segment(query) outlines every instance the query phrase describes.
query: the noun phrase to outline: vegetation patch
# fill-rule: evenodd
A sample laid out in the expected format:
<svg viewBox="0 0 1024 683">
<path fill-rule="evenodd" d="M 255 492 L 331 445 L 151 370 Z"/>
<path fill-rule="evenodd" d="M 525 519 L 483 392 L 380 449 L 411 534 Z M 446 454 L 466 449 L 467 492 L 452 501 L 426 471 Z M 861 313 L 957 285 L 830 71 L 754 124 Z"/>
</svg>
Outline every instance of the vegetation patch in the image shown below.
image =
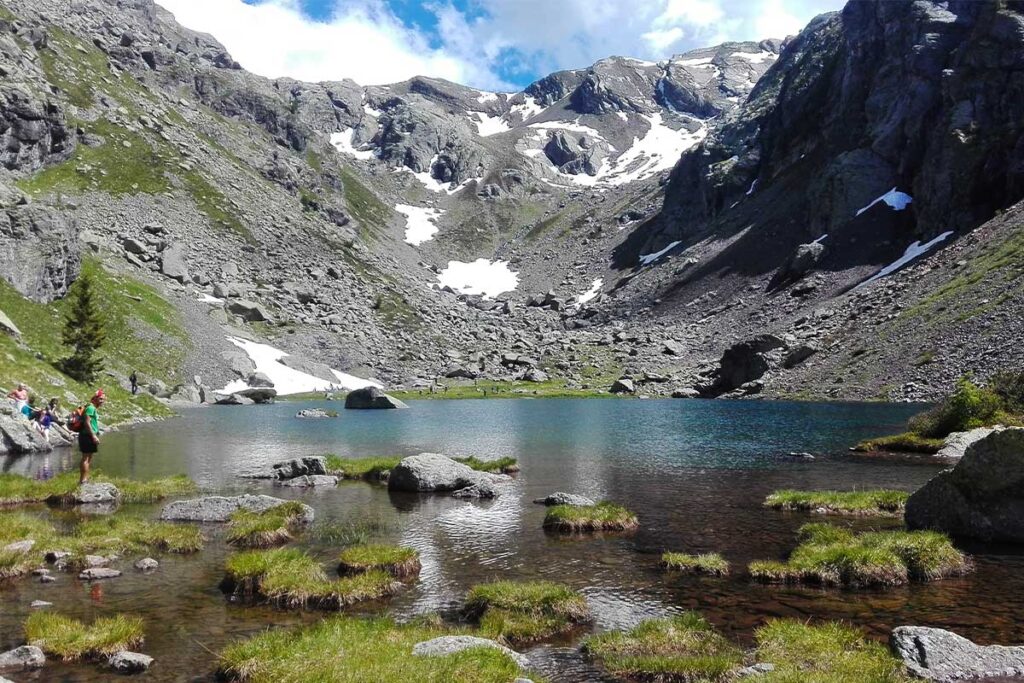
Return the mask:
<svg viewBox="0 0 1024 683">
<path fill-rule="evenodd" d="M 240 596 L 257 599 L 288 608 L 316 607 L 327 609 L 338 609 L 357 602 L 382 598 L 394 593 L 402 585 L 385 571 L 373 570 L 340 579 L 329 579 L 319 563 L 305 552 L 293 549 L 272 550 L 244 552 L 229 558 L 226 567 L 226 576 L 222 586 L 226 590 Z"/>
<path fill-rule="evenodd" d="M 732 673 L 743 661 L 743 652 L 719 633 L 699 614 L 689 612 L 680 616 L 646 621 L 627 632 L 611 632 L 589 637 L 583 642 L 583 651 L 598 660 L 614 676 L 639 680 L 687 683 L 698 681 L 708 683 L 732 680 Z"/>
<path fill-rule="evenodd" d="M 221 652 L 219 670 L 227 678 L 254 683 L 277 683 L 281 681 L 316 681 L 320 683 L 350 683 L 354 681 L 372 681 L 376 683 L 405 683 L 410 680 L 462 683 L 510 683 L 520 676 L 519 668 L 509 656 L 493 648 L 474 648 L 443 657 L 412 656 L 413 647 L 417 643 L 454 632 L 443 628 L 418 623 L 398 625 L 386 618 L 368 619 L 337 615 L 325 619 L 313 625 L 294 630 L 274 629 L 228 646 Z"/>
<path fill-rule="evenodd" d="M 877 515 L 884 516 L 902 514 L 909 495 L 906 491 L 882 489 L 880 490 L 848 491 L 815 491 L 779 490 L 769 495 L 765 501 L 765 506 L 776 510 L 824 512 L 828 514 Z"/>
<path fill-rule="evenodd" d="M 695 555 L 675 552 L 664 552 L 661 558 L 661 564 L 664 568 L 675 571 L 716 576 L 726 576 L 729 572 L 729 563 L 720 555 L 716 553 L 711 553 Z"/>
<path fill-rule="evenodd" d="M 635 529 L 638 525 L 638 520 L 635 514 L 622 506 L 606 501 L 594 505 L 586 506 L 559 505 L 548 508 L 543 524 L 544 528 L 572 532 L 613 531 L 621 531 Z"/>
<path fill-rule="evenodd" d="M 37 480 L 14 474 L 0 474 L 0 507 L 21 505 L 51 501 L 60 504 L 78 487 L 79 474 L 75 472 L 66 472 L 47 480 Z M 171 496 L 196 492 L 197 486 L 186 476 L 177 476 L 145 481 L 130 480 L 117 477 L 109 477 L 98 473 L 91 476 L 91 481 L 99 483 L 112 483 L 121 493 L 123 503 L 148 503 L 157 502 Z"/>
<path fill-rule="evenodd" d="M 255 548 L 267 548 L 286 543 L 293 539 L 292 532 L 304 523 L 304 506 L 296 501 L 288 501 L 259 513 L 241 509 L 233 513 L 229 520 L 227 538 L 229 544 L 242 547 Z"/>
<path fill-rule="evenodd" d="M 346 458 L 328 453 L 325 459 L 326 468 L 331 474 L 347 479 L 360 479 L 372 481 L 385 481 L 389 473 L 401 460 L 403 456 L 386 456 L 355 458 Z"/>
<path fill-rule="evenodd" d="M 500 473 L 509 474 L 519 472 L 520 470 L 517 459 L 511 456 L 507 456 L 491 460 L 481 460 L 475 457 L 471 456 L 462 458 L 452 458 L 455 460 L 470 467 L 475 470 L 493 473 Z"/>
<path fill-rule="evenodd" d="M 465 612 L 469 618 L 479 622 L 481 631 L 489 637 L 500 638 L 512 644 L 530 643 L 570 629 L 589 620 L 589 610 L 583 595 L 564 585 L 545 581 L 524 582 L 506 581 L 497 581 L 473 587 L 468 593 L 465 606 Z"/>
<path fill-rule="evenodd" d="M 343 547 L 360 544 L 367 544 L 374 538 L 390 533 L 393 529 L 391 524 L 379 518 L 366 516 L 361 518 L 349 519 L 341 521 L 329 521 L 316 523 L 311 530 L 311 535 L 322 543 Z"/>
<path fill-rule="evenodd" d="M 807 583 L 832 586 L 837 585 L 855 587 L 900 585 L 912 581 L 928 581 L 965 574 L 973 568 L 970 558 L 956 549 L 945 534 L 929 531 L 891 531 L 854 533 L 847 529 L 825 524 L 806 524 L 799 531 L 800 544 L 786 562 L 758 561 L 750 564 L 749 569 L 754 579 L 768 583 Z"/>
<path fill-rule="evenodd" d="M 55 612 L 36 611 L 29 616 L 24 626 L 27 643 L 39 647 L 45 652 L 59 657 L 66 661 L 106 657 L 118 652 L 136 647 L 143 642 L 143 627 L 141 618 L 118 615 L 96 619 L 89 627 L 77 620 Z"/>
<path fill-rule="evenodd" d="M 343 551 L 339 557 L 339 573 L 344 576 L 364 573 L 370 571 L 379 570 L 384 571 L 398 579 L 404 580 L 418 576 L 421 568 L 418 551 L 410 548 L 379 544 L 364 544 L 352 546 Z"/>
<path fill-rule="evenodd" d="M 906 432 L 886 437 L 877 437 L 859 442 L 853 449 L 858 452 L 879 452 L 915 453 L 932 455 L 938 452 L 944 445 L 944 439 L 925 438 L 912 432 Z"/>
<path fill-rule="evenodd" d="M 342 167 L 340 171 L 340 175 L 343 185 L 343 191 L 346 205 L 361 226 L 360 235 L 365 239 L 372 238 L 384 230 L 393 215 L 392 211 L 370 190 L 364 185 L 350 169 Z"/>
</svg>

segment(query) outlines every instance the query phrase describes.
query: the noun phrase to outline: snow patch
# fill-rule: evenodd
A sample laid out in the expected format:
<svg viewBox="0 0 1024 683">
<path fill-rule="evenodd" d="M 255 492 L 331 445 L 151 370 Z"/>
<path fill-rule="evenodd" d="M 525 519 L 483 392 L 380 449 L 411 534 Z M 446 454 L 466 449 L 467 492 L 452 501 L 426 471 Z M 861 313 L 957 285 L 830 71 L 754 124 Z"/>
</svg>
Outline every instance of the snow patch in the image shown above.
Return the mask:
<svg viewBox="0 0 1024 683">
<path fill-rule="evenodd" d="M 475 112 L 468 117 L 472 123 L 476 126 L 478 133 L 481 137 L 489 137 L 493 135 L 511 130 L 511 126 L 500 116 L 494 116 L 479 112 Z"/>
<path fill-rule="evenodd" d="M 358 159 L 366 160 L 371 159 L 377 156 L 377 151 L 373 149 L 357 149 L 353 143 L 353 138 L 355 131 L 352 127 L 340 132 L 332 133 L 329 138 L 330 144 L 336 148 L 339 152 L 351 155 Z"/>
<path fill-rule="evenodd" d="M 811 242 L 815 244 L 819 244 L 823 241 L 828 237 L 828 233 L 822 235 Z"/>
<path fill-rule="evenodd" d="M 661 250 L 652 254 L 640 255 L 639 260 L 641 266 L 649 265 L 654 262 L 681 243 L 680 241 L 674 241 Z"/>
<path fill-rule="evenodd" d="M 594 280 L 591 286 L 588 290 L 577 297 L 576 305 L 581 306 L 598 296 L 598 295 L 603 284 L 603 278 L 599 278 Z"/>
<path fill-rule="evenodd" d="M 489 261 L 483 257 L 473 262 L 448 261 L 448 266 L 437 276 L 441 287 L 447 286 L 460 293 L 474 295 L 480 294 L 485 298 L 491 298 L 505 292 L 515 290 L 519 282 L 518 273 L 511 271 L 505 261 Z"/>
<path fill-rule="evenodd" d="M 600 170 L 598 178 L 612 185 L 619 185 L 645 178 L 675 166 L 683 152 L 703 140 L 707 132 L 704 126 L 692 133 L 685 130 L 676 130 L 664 124 L 661 113 L 655 113 L 650 116 L 642 116 L 651 126 L 642 139 L 634 139 L 633 144 L 623 153 Z"/>
<path fill-rule="evenodd" d="M 495 101 L 499 99 L 499 95 L 496 93 L 484 91 L 477 91 L 480 95 L 475 99 L 481 104 L 486 104 Z"/>
<path fill-rule="evenodd" d="M 201 293 L 197 300 L 202 303 L 217 305 L 224 303 L 224 299 L 212 296 L 206 293 Z"/>
<path fill-rule="evenodd" d="M 731 54 L 732 57 L 739 58 L 754 63 L 762 63 L 770 60 L 774 60 L 777 56 L 776 54 L 769 51 L 762 51 L 757 53 L 741 52 L 735 52 Z"/>
<path fill-rule="evenodd" d="M 415 246 L 432 239 L 439 229 L 435 223 L 445 213 L 442 209 L 419 207 L 409 205 L 399 204 L 394 208 L 406 217 L 407 224 L 404 241 Z"/>
<path fill-rule="evenodd" d="M 757 179 L 754 179 L 751 184 L 747 192 L 746 191 L 746 196 L 750 196 L 755 192 L 758 181 Z"/>
<path fill-rule="evenodd" d="M 397 167 L 394 172 L 407 172 L 411 174 L 425 186 L 429 190 L 433 192 L 444 192 L 449 195 L 456 193 L 472 180 L 471 179 L 452 187 L 452 183 L 438 180 L 432 176 L 430 171 L 438 160 L 440 155 L 435 155 L 431 160 L 427 166 L 428 170 L 417 173 L 405 166 Z"/>
<path fill-rule="evenodd" d="M 894 186 L 890 191 L 877 198 L 867 205 L 856 212 L 855 217 L 859 216 L 880 202 L 884 202 L 896 211 L 903 211 L 912 201 L 912 197 L 904 192 L 899 191 Z"/>
<path fill-rule="evenodd" d="M 943 233 L 926 243 L 922 245 L 920 241 L 916 241 L 909 246 L 901 257 L 881 270 L 873 276 L 856 286 L 853 291 L 861 288 L 872 282 L 888 275 L 894 272 L 913 260 L 926 253 L 952 235 L 954 231 L 948 231 Z"/>
<path fill-rule="evenodd" d="M 271 346 L 236 337 L 228 336 L 228 341 L 242 349 L 255 365 L 255 372 L 263 373 L 271 380 L 278 395 L 284 395 L 338 389 L 352 390 L 372 386 L 380 387 L 380 384 L 331 369 L 338 381 L 331 382 L 286 366 L 277 361 L 289 354 Z M 219 393 L 230 394 L 249 388 L 245 381 L 238 379 L 227 384 Z"/>
<path fill-rule="evenodd" d="M 370 116 L 374 118 L 379 118 L 383 113 L 382 111 L 374 108 L 367 104 L 364 104 L 363 107 L 365 113 Z"/>
<path fill-rule="evenodd" d="M 708 67 L 712 66 L 713 57 L 703 57 L 684 60 L 674 60 L 670 63 L 686 67 Z"/>
<path fill-rule="evenodd" d="M 538 103 L 535 98 L 526 98 L 524 103 L 511 106 L 509 111 L 509 115 L 517 114 L 521 117 L 522 123 L 544 112 L 546 107 Z"/>
<path fill-rule="evenodd" d="M 549 121 L 539 123 L 529 124 L 529 128 L 534 128 L 541 131 L 546 131 L 551 129 L 572 131 L 589 135 L 599 140 L 604 140 L 602 134 L 594 128 L 578 123 L 578 121 Z"/>
</svg>

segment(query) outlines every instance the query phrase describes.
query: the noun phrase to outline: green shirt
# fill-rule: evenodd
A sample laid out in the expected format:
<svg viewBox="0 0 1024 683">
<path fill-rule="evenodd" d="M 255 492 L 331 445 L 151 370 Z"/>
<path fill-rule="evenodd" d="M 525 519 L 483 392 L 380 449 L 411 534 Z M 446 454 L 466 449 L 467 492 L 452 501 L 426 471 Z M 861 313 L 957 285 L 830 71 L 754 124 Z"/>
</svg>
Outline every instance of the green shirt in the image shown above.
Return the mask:
<svg viewBox="0 0 1024 683">
<path fill-rule="evenodd" d="M 92 434 L 99 435 L 98 416 L 95 405 L 91 403 L 86 405 L 84 413 L 85 417 L 89 420 Z"/>
</svg>

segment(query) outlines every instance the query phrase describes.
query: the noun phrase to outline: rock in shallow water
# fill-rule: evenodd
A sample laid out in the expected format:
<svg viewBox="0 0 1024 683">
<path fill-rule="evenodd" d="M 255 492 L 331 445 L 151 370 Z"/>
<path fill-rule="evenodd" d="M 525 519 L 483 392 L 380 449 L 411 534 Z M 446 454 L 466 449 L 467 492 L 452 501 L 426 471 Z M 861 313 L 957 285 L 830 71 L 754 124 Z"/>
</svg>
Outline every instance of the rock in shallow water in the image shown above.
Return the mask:
<svg viewBox="0 0 1024 683">
<path fill-rule="evenodd" d="M 134 674 L 146 671 L 153 662 L 153 658 L 145 654 L 126 651 L 122 651 L 111 656 L 108 661 L 108 666 L 116 672 L 124 674 Z"/>
<path fill-rule="evenodd" d="M 187 500 L 176 501 L 166 505 L 161 513 L 160 519 L 166 521 L 226 522 L 233 512 L 242 509 L 258 513 L 286 502 L 286 500 L 265 495 L 247 495 L 233 497 L 213 496 Z M 302 523 L 307 524 L 314 520 L 314 510 L 308 506 L 303 506 Z"/>
<path fill-rule="evenodd" d="M 149 557 L 138 560 L 134 565 L 137 570 L 144 571 L 153 571 L 159 567 L 159 561 Z"/>
<path fill-rule="evenodd" d="M 381 391 L 376 387 L 371 386 L 349 392 L 346 397 L 344 407 L 347 409 L 403 409 L 408 407 L 405 403 Z"/>
<path fill-rule="evenodd" d="M 496 489 L 493 484 L 488 481 L 480 481 L 475 484 L 452 492 L 452 497 L 463 499 L 493 499 L 498 495 Z"/>
<path fill-rule="evenodd" d="M 965 638 L 947 630 L 927 627 L 902 626 L 893 630 L 890 639 L 890 645 L 893 651 L 913 674 L 924 679 L 943 682 L 987 678 L 1024 676 L 1024 646 L 980 646 Z"/>
<path fill-rule="evenodd" d="M 50 500 L 63 505 L 113 505 L 119 503 L 121 496 L 120 492 L 113 484 L 98 482 L 86 482 L 70 492 L 56 496 L 52 496 Z"/>
<path fill-rule="evenodd" d="M 520 668 L 529 668 L 529 662 L 528 658 L 492 640 L 471 636 L 443 636 L 419 643 L 413 647 L 413 656 L 447 656 L 468 649 L 478 647 L 487 647 L 497 649 L 512 658 Z"/>
<path fill-rule="evenodd" d="M 327 469 L 324 457 L 319 456 L 292 459 L 277 463 L 272 466 L 274 479 L 285 480 L 305 475 L 327 475 Z"/>
<path fill-rule="evenodd" d="M 986 437 L 995 431 L 1000 431 L 1006 427 L 998 426 L 996 427 L 983 427 L 963 432 L 955 432 L 950 434 L 945 438 L 943 447 L 936 454 L 937 457 L 953 458 L 962 458 L 966 452 L 967 448 L 976 442 Z"/>
<path fill-rule="evenodd" d="M 583 496 L 561 492 L 556 492 L 543 498 L 539 498 L 532 501 L 536 504 L 541 504 L 547 506 L 565 505 L 578 506 L 592 506 L 596 504 L 595 501 Z"/>
<path fill-rule="evenodd" d="M 338 480 L 337 476 L 327 475 L 303 475 L 291 479 L 275 482 L 276 485 L 288 487 L 297 487 L 301 488 L 310 487 L 332 487 L 337 486 Z"/>
<path fill-rule="evenodd" d="M 83 570 L 77 578 L 88 581 L 108 579 L 121 577 L 122 571 L 107 567 L 94 567 Z"/>
<path fill-rule="evenodd" d="M 0 670 L 25 670 L 41 668 L 45 663 L 46 659 L 42 650 L 35 646 L 25 645 L 6 652 L 0 653 Z"/>
<path fill-rule="evenodd" d="M 388 489 L 395 491 L 424 492 L 437 491 L 456 491 L 479 485 L 483 488 L 499 481 L 504 481 L 509 478 L 504 475 L 494 475 L 476 470 L 443 455 L 430 453 L 424 453 L 405 458 L 391 470 L 388 480 Z"/>
</svg>

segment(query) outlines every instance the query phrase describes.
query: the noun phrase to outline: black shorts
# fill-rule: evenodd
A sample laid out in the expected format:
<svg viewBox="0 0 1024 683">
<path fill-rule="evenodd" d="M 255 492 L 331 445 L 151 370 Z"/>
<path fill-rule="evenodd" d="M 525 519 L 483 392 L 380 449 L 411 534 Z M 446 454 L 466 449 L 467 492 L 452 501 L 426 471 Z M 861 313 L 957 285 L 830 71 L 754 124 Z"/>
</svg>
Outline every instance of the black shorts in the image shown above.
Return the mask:
<svg viewBox="0 0 1024 683">
<path fill-rule="evenodd" d="M 79 435 L 78 441 L 80 449 L 83 454 L 95 454 L 98 450 L 98 445 L 94 440 L 91 434 L 86 431 L 81 431 Z"/>
</svg>

